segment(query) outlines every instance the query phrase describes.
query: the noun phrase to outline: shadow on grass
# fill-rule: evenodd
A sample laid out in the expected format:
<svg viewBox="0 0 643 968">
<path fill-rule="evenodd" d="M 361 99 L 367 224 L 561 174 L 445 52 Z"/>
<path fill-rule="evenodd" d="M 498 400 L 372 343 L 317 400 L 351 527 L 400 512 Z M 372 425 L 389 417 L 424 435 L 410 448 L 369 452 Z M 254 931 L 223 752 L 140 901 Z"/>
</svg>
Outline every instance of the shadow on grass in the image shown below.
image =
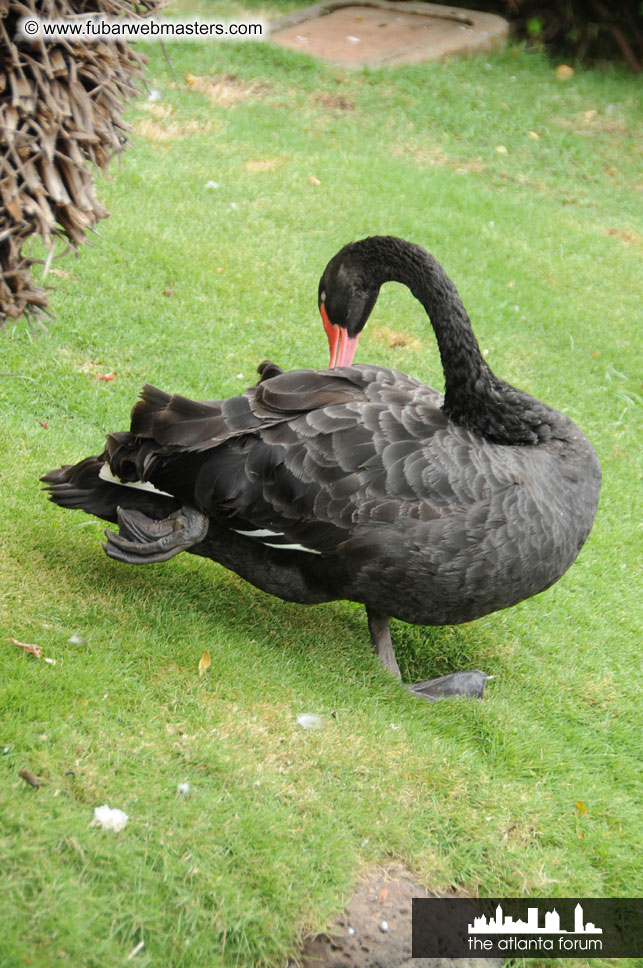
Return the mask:
<svg viewBox="0 0 643 968">
<path fill-rule="evenodd" d="M 356 603 L 341 600 L 318 605 L 300 605 L 282 601 L 269 595 L 214 562 L 194 556 L 182 555 L 173 561 L 145 567 L 123 566 L 105 559 L 97 541 L 95 553 L 85 546 L 59 548 L 54 564 L 48 555 L 42 560 L 48 583 L 65 585 L 66 594 L 91 603 L 97 617 L 102 612 L 110 624 L 131 624 L 131 616 L 155 638 L 167 636 L 168 623 L 200 641 L 209 636 L 258 647 L 257 657 L 267 649 L 273 663 L 276 652 L 284 664 L 313 663 L 322 681 L 344 676 L 373 679 L 382 669 L 372 654 L 364 607 Z M 419 627 L 392 620 L 393 640 L 404 681 L 413 682 L 461 669 L 477 667 L 486 651 L 486 636 L 472 623 L 461 627 Z"/>
</svg>

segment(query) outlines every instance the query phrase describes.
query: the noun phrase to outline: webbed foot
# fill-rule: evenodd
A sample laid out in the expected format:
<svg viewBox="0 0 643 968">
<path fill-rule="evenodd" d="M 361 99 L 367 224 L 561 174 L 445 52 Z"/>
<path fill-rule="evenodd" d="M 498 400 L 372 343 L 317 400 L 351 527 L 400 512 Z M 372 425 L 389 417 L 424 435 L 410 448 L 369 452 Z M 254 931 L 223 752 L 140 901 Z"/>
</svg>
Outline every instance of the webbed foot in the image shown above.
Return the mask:
<svg viewBox="0 0 643 968">
<path fill-rule="evenodd" d="M 471 670 L 452 673 L 433 679 L 415 683 L 407 687 L 412 693 L 430 701 L 435 701 L 453 696 L 464 696 L 468 698 L 477 698 L 482 699 L 486 682 L 489 677 L 483 672 L 479 670 Z"/>
<path fill-rule="evenodd" d="M 120 534 L 105 530 L 107 542 L 102 545 L 105 551 L 112 559 L 131 564 L 141 564 L 161 562 L 165 561 L 203 540 L 208 530 L 209 522 L 206 516 L 194 508 L 185 505 L 164 519 L 156 520 L 151 518 L 139 511 L 118 508 L 117 512 Z"/>
<path fill-rule="evenodd" d="M 433 679 L 412 684 L 406 687 L 415 695 L 430 701 L 461 695 L 470 698 L 482 698 L 488 676 L 479 670 L 471 670 L 452 673 Z M 391 638 L 390 625 L 390 617 L 366 606 L 366 610 L 373 649 L 386 669 L 394 675 L 397 680 L 401 682 L 401 675 L 395 656 Z"/>
</svg>

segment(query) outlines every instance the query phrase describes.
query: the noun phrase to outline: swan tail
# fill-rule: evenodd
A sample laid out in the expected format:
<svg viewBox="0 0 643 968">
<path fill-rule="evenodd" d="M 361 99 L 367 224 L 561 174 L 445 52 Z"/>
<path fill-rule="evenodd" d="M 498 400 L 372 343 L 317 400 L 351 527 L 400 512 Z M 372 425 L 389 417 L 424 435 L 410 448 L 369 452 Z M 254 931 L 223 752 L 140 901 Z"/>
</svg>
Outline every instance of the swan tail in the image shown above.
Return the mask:
<svg viewBox="0 0 643 968">
<path fill-rule="evenodd" d="M 163 518 L 180 508 L 180 502 L 169 496 L 135 488 L 121 483 L 108 472 L 107 455 L 87 457 L 75 465 L 64 465 L 44 475 L 41 479 L 51 501 L 61 507 L 73 510 L 80 510 L 112 523 L 118 523 L 118 508 L 135 510 L 155 518 Z M 101 476 L 107 467 L 108 479 Z"/>
</svg>

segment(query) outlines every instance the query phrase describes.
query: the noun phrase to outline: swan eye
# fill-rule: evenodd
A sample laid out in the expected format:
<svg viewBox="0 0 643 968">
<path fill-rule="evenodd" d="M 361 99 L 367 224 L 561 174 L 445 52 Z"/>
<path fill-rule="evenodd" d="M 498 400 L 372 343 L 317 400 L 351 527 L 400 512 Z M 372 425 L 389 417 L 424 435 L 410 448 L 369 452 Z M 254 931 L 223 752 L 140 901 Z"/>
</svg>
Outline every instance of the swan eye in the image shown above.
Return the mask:
<svg viewBox="0 0 643 968">
<path fill-rule="evenodd" d="M 325 290 L 321 290 L 323 291 L 320 294 L 320 303 L 325 303 L 326 298 L 326 294 Z"/>
</svg>

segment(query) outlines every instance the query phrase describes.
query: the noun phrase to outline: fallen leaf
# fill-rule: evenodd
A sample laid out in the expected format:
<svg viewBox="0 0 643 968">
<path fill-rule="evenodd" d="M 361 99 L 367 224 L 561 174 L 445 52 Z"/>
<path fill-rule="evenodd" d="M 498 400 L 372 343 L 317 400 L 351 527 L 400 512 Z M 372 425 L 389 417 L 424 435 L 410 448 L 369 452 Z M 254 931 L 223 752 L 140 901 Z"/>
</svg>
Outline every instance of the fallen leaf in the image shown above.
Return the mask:
<svg viewBox="0 0 643 968">
<path fill-rule="evenodd" d="M 555 73 L 556 77 L 559 81 L 566 81 L 573 77 L 574 73 L 573 68 L 568 65 L 564 64 L 560 64 L 556 69 Z"/>
<path fill-rule="evenodd" d="M 102 381 L 110 382 L 115 379 L 115 374 L 113 372 L 106 374 L 97 374 L 97 380 Z"/>
<path fill-rule="evenodd" d="M 591 109 L 581 113 L 582 119 L 586 122 L 590 122 L 598 113 L 598 109 Z"/>
<path fill-rule="evenodd" d="M 578 813 L 583 814 L 587 814 L 588 810 L 585 804 L 580 800 L 576 802 L 576 809 Z"/>
<path fill-rule="evenodd" d="M 204 674 L 211 664 L 211 656 L 208 650 L 204 650 L 198 665 L 200 677 Z"/>
<path fill-rule="evenodd" d="M 12 637 L 6 640 L 10 642 L 37 658 L 42 658 L 42 647 L 38 645 L 29 643 L 24 643 Z"/>
<path fill-rule="evenodd" d="M 321 181 L 315 175 L 311 175 L 308 179 L 308 183 L 313 186 L 317 186 L 321 185 Z"/>
<path fill-rule="evenodd" d="M 52 665 L 56 665 L 56 660 L 42 656 L 42 647 L 38 645 L 29 643 L 24 643 L 14 638 L 7 638 L 8 641 L 14 644 L 36 658 L 44 658 L 45 663 Z"/>
<path fill-rule="evenodd" d="M 538 133 L 532 130 L 531 129 L 528 133 L 528 137 L 533 140 L 536 141 L 540 139 L 540 137 Z"/>
<path fill-rule="evenodd" d="M 496 146 L 495 151 L 499 154 L 508 154 L 508 149 L 503 144 Z"/>
<path fill-rule="evenodd" d="M 37 789 L 42 785 L 41 781 L 32 774 L 26 769 L 21 769 L 23 770 L 18 771 L 18 776 L 22 778 L 26 783 L 33 787 Z"/>
<path fill-rule="evenodd" d="M 48 421 L 40 420 L 39 418 L 38 422 L 43 429 L 48 430 Z"/>
<path fill-rule="evenodd" d="M 388 888 L 383 888 L 380 892 L 379 899 L 384 901 L 387 897 L 389 892 Z"/>
</svg>

